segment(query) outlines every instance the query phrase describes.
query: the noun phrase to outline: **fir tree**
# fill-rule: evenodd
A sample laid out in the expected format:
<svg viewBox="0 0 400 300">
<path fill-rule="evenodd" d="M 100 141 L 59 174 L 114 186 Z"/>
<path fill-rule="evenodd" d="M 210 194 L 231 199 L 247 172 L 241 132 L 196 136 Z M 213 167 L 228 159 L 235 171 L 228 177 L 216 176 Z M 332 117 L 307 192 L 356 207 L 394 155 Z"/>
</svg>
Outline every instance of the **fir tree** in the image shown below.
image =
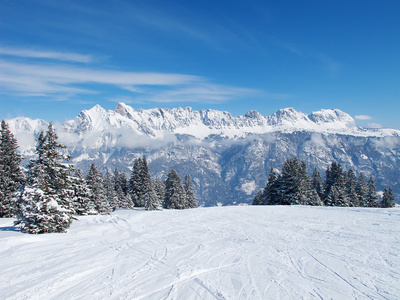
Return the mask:
<svg viewBox="0 0 400 300">
<path fill-rule="evenodd" d="M 377 194 L 375 185 L 375 181 L 372 176 L 369 180 L 368 183 L 367 202 L 367 207 L 378 207 L 380 206 L 378 194 Z"/>
<path fill-rule="evenodd" d="M 176 171 L 172 169 L 168 174 L 165 185 L 165 194 L 164 207 L 168 209 L 185 209 L 186 199 L 186 195 L 179 176 Z"/>
<path fill-rule="evenodd" d="M 271 167 L 268 179 L 265 188 L 258 193 L 255 198 L 253 202 L 253 205 L 271 205 L 278 204 L 280 203 L 280 199 L 278 189 L 278 177 L 273 167 Z"/>
<path fill-rule="evenodd" d="M 97 214 L 92 199 L 91 195 L 91 191 L 86 182 L 80 170 L 78 168 L 72 178 L 72 187 L 74 191 L 73 202 L 74 210 L 77 215 L 88 215 Z"/>
<path fill-rule="evenodd" d="M 254 199 L 253 200 L 252 205 L 264 205 L 263 202 L 263 197 L 265 188 L 260 190 L 259 190 Z"/>
<path fill-rule="evenodd" d="M 135 206 L 140 207 L 145 207 L 145 201 L 144 197 L 149 191 L 151 187 L 152 182 L 151 181 L 151 176 L 145 155 L 143 157 L 141 160 L 140 158 L 136 159 L 134 165 L 130 182 L 130 188 L 132 200 Z"/>
<path fill-rule="evenodd" d="M 347 172 L 346 181 L 346 195 L 349 201 L 349 206 L 352 206 L 356 207 L 360 206 L 359 199 L 357 193 L 357 179 L 355 174 L 353 170 L 351 169 Z"/>
<path fill-rule="evenodd" d="M 279 193 L 281 197 L 279 204 L 284 205 L 288 205 L 295 204 L 299 200 L 296 197 L 298 190 L 298 179 L 297 174 L 298 176 L 299 163 L 297 158 L 288 158 L 285 162 L 282 168 L 282 172 L 280 177 L 278 187 L 279 185 Z"/>
<path fill-rule="evenodd" d="M 18 218 L 15 225 L 20 225 L 23 232 L 36 234 L 54 232 L 65 232 L 69 227 L 72 221 L 74 212 L 72 200 L 73 196 L 71 188 L 70 176 L 71 168 L 61 162 L 70 158 L 62 153 L 65 146 L 57 142 L 58 138 L 54 131 L 51 122 L 45 135 L 42 131 L 38 136 L 36 148 L 37 160 L 31 160 L 28 166 L 27 180 L 22 188 L 19 200 L 19 205 Z"/>
<path fill-rule="evenodd" d="M 15 213 L 15 203 L 14 199 L 16 198 L 18 190 L 24 179 L 23 173 L 20 164 L 22 159 L 20 154 L 17 151 L 18 146 L 16 140 L 11 132 L 7 123 L 3 119 L 1 123 L 0 142 L 0 217 L 12 217 Z"/>
<path fill-rule="evenodd" d="M 152 186 L 144 197 L 145 201 L 145 208 L 148 210 L 162 210 L 162 206 L 153 186 Z"/>
<path fill-rule="evenodd" d="M 103 180 L 105 196 L 107 200 L 110 207 L 113 211 L 119 208 L 119 203 L 117 193 L 115 189 L 115 184 L 113 176 L 110 174 L 108 170 L 107 170 L 104 176 L 104 182 Z"/>
<path fill-rule="evenodd" d="M 186 195 L 186 202 L 187 208 L 196 208 L 198 207 L 196 202 L 195 195 L 194 193 L 192 180 L 189 174 L 187 174 L 184 178 L 183 185 Z"/>
<path fill-rule="evenodd" d="M 159 200 L 159 204 L 160 203 L 162 207 L 164 207 L 165 189 L 165 185 L 163 181 L 161 179 L 157 178 L 153 181 L 153 186 Z"/>
<path fill-rule="evenodd" d="M 98 170 L 93 162 L 86 177 L 86 181 L 91 191 L 91 198 L 95 206 L 96 211 L 100 214 L 109 214 L 112 210 L 109 204 L 105 193 L 102 173 Z"/>
<path fill-rule="evenodd" d="M 358 202 L 359 206 L 366 207 L 368 203 L 367 201 L 368 187 L 365 176 L 364 175 L 361 171 L 358 178 L 358 180 L 356 189 L 358 200 Z"/>
<path fill-rule="evenodd" d="M 324 193 L 324 190 L 322 178 L 320 173 L 317 169 L 316 166 L 313 171 L 312 178 L 312 184 L 314 188 L 318 194 L 319 197 L 322 198 Z"/>
<path fill-rule="evenodd" d="M 129 187 L 127 178 L 125 173 L 120 173 L 116 167 L 113 177 L 114 184 L 114 188 L 117 195 L 118 203 L 118 207 L 121 208 L 126 209 L 135 207 L 133 206 L 132 200 L 128 193 L 128 187 Z"/>
<path fill-rule="evenodd" d="M 340 164 L 333 161 L 330 166 L 328 166 L 326 173 L 326 179 L 324 189 L 325 189 L 324 200 L 325 205 L 332 206 L 349 206 L 349 202 L 346 193 L 346 177 Z"/>
<path fill-rule="evenodd" d="M 287 205 L 305 204 L 307 200 L 303 190 L 302 189 L 302 180 L 303 180 L 301 172 L 302 172 L 300 164 L 298 158 L 288 158 L 285 162 L 282 169 L 282 173 L 279 180 L 278 186 L 281 199 L 280 204 Z"/>
<path fill-rule="evenodd" d="M 392 191 L 390 187 L 388 188 L 390 189 L 385 188 L 384 191 L 382 201 L 382 207 L 385 208 L 395 207 L 395 205 L 394 196 Z"/>
<path fill-rule="evenodd" d="M 302 199 L 300 204 L 307 205 L 317 206 L 322 205 L 322 203 L 319 196 L 317 192 L 313 186 L 312 182 L 308 174 L 306 165 L 304 161 L 301 161 L 300 165 L 299 174 L 299 181 L 300 179 L 299 186 L 301 195 L 301 199 Z"/>
</svg>

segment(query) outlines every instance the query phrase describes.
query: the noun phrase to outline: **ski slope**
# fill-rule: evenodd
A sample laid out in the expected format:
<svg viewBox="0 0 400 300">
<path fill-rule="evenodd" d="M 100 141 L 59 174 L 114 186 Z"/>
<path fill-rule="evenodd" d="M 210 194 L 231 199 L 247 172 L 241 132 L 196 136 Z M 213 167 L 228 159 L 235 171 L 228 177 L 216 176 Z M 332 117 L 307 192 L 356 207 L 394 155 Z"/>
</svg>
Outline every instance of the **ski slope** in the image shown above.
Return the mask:
<svg viewBox="0 0 400 300">
<path fill-rule="evenodd" d="M 0 219 L 0 299 L 251 299 L 400 299 L 400 209 L 336 208 L 296 206 L 237 206 L 206 208 L 178 211 L 171 210 L 157 211 L 127 210 L 117 211 L 108 216 L 85 216 L 74 222 L 67 234 L 28 235 L 17 232 L 12 226 L 13 219 Z"/>
</svg>

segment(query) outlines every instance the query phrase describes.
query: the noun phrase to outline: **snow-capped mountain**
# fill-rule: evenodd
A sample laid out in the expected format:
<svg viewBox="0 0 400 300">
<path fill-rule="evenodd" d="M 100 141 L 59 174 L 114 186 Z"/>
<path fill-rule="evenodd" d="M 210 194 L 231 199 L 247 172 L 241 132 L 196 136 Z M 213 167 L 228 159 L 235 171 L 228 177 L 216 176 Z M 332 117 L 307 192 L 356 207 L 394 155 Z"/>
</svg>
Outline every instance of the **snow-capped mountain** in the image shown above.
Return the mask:
<svg viewBox="0 0 400 300">
<path fill-rule="evenodd" d="M 356 172 L 363 171 L 368 176 L 377 177 L 377 187 L 391 186 L 396 193 L 400 192 L 399 176 L 400 156 L 400 131 L 392 129 L 376 129 L 372 130 L 358 127 L 351 116 L 337 109 L 319 110 L 308 115 L 290 108 L 282 109 L 269 116 L 264 116 L 255 111 L 236 117 L 228 112 L 213 110 L 196 111 L 191 108 L 161 109 L 136 110 L 123 103 L 119 103 L 114 110 L 105 111 L 99 104 L 88 110 L 84 110 L 74 119 L 55 126 L 61 142 L 67 145 L 73 162 L 85 171 L 93 160 L 100 167 L 123 170 L 129 173 L 133 160 L 140 155 L 146 155 L 149 161 L 151 170 L 154 176 L 163 176 L 170 168 L 174 168 L 183 175 L 188 172 L 194 180 L 197 194 L 201 204 L 214 205 L 219 202 L 225 204 L 250 202 L 257 190 L 264 186 L 271 166 L 280 168 L 287 157 L 296 156 L 306 161 L 310 169 L 317 166 L 323 174 L 327 164 L 334 160 L 339 161 L 345 169 L 354 168 Z M 47 127 L 46 121 L 21 118 L 7 120 L 20 144 L 20 149 L 26 158 L 34 153 L 34 136 Z"/>
</svg>

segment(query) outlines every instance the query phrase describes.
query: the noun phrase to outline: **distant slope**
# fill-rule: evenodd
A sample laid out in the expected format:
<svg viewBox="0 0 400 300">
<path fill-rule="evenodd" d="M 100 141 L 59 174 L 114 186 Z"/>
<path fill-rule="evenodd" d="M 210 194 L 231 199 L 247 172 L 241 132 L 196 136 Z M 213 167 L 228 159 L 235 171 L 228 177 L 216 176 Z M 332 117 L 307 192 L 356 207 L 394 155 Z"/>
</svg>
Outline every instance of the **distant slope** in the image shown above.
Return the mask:
<svg viewBox="0 0 400 300">
<path fill-rule="evenodd" d="M 357 127 L 353 118 L 349 115 L 337 109 L 327 109 L 314 112 L 308 115 L 290 108 L 282 109 L 270 116 L 264 116 L 253 110 L 242 116 L 233 117 L 229 112 L 210 110 L 195 111 L 190 108 L 136 110 L 125 104 L 119 103 L 114 110 L 107 111 L 98 105 L 89 110 L 84 110 L 74 119 L 55 126 L 61 141 L 66 144 L 75 164 L 85 172 L 93 161 L 101 168 L 113 171 L 116 166 L 122 171 L 129 173 L 135 158 L 146 154 L 153 175 L 162 177 L 173 167 L 183 176 L 188 172 L 194 180 L 196 193 L 201 205 L 212 206 L 217 204 L 250 203 L 256 192 L 265 185 L 270 167 L 280 168 L 287 157 L 297 156 L 305 161 L 310 169 L 317 167 L 323 175 L 327 165 L 334 161 L 340 162 L 345 169 L 353 168 L 357 174 L 362 171 L 367 176 L 375 176 L 378 189 L 391 186 L 396 196 L 400 198 L 400 131 L 393 129 L 368 129 Z M 25 118 L 15 118 L 8 121 L 19 142 L 22 153 L 27 159 L 34 154 L 34 136 L 47 125 L 44 121 Z"/>
<path fill-rule="evenodd" d="M 204 208 L 181 211 L 117 211 L 109 216 L 92 216 L 80 217 L 66 234 L 26 235 L 12 230 L 12 219 L 0 219 L 0 264 L 2 268 L 0 280 L 0 293 L 4 299 L 224 299 L 400 299 L 400 274 L 398 270 L 400 263 L 400 212 L 398 208 L 388 209 L 358 209 L 296 206 L 250 207 L 237 207 Z"/>
</svg>

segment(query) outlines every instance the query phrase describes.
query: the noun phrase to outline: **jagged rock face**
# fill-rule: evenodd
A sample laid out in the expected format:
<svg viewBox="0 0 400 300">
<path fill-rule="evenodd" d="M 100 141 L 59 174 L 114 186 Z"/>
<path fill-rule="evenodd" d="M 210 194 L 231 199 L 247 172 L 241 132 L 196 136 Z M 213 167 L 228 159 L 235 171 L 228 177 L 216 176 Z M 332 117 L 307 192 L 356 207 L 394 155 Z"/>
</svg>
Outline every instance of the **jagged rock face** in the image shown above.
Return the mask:
<svg viewBox="0 0 400 300">
<path fill-rule="evenodd" d="M 89 110 L 82 111 L 75 119 L 55 126 L 61 141 L 67 145 L 74 164 L 85 172 L 93 161 L 101 168 L 112 170 L 116 167 L 122 171 L 129 173 L 135 158 L 142 155 L 147 155 L 152 175 L 162 177 L 173 167 L 183 176 L 187 173 L 192 177 L 199 202 L 203 205 L 250 203 L 257 191 L 265 185 L 271 166 L 280 169 L 287 157 L 295 156 L 305 160 L 311 172 L 315 165 L 323 175 L 327 165 L 334 160 L 340 162 L 345 169 L 353 168 L 357 173 L 363 171 L 366 175 L 375 177 L 379 188 L 391 186 L 396 195 L 400 194 L 399 176 L 400 156 L 400 131 L 391 129 L 371 130 L 357 127 L 353 118 L 340 110 L 322 110 L 309 115 L 296 111 L 292 108 L 282 109 L 270 116 L 264 116 L 253 110 L 242 116 L 234 117 L 230 113 L 212 110 L 195 111 L 190 108 L 136 110 L 120 102 L 114 110 L 106 111 L 98 105 Z M 7 120 L 17 139 L 24 144 L 20 148 L 26 158 L 34 154 L 34 136 L 47 126 L 44 121 L 24 118 Z"/>
</svg>

